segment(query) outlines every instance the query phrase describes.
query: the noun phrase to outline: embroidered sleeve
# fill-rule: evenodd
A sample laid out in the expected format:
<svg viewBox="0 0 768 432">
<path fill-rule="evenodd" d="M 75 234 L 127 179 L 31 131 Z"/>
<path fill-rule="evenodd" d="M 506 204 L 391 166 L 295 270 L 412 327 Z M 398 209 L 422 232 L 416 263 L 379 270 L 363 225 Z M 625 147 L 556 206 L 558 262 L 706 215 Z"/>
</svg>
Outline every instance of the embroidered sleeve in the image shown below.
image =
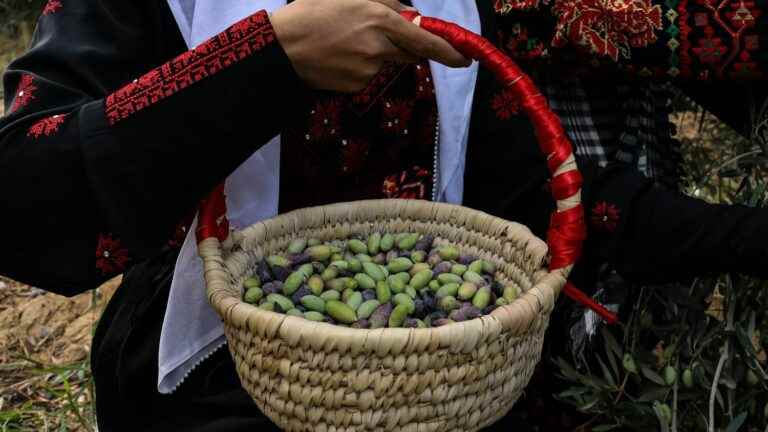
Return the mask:
<svg viewBox="0 0 768 432">
<path fill-rule="evenodd" d="M 97 286 L 102 282 L 166 248 L 178 224 L 214 186 L 277 133 L 292 109 L 303 109 L 302 95 L 306 90 L 276 38 L 266 13 L 261 11 L 237 23 L 189 52 L 178 34 L 157 40 L 165 25 L 174 25 L 170 11 L 164 11 L 164 3 L 96 2 L 89 0 L 50 0 L 44 5 L 30 50 L 10 64 L 4 76 L 5 116 L 0 118 L 0 223 L 11 228 L 4 236 L 5 253 L 0 260 L 0 274 L 62 294 L 75 294 Z"/>
</svg>

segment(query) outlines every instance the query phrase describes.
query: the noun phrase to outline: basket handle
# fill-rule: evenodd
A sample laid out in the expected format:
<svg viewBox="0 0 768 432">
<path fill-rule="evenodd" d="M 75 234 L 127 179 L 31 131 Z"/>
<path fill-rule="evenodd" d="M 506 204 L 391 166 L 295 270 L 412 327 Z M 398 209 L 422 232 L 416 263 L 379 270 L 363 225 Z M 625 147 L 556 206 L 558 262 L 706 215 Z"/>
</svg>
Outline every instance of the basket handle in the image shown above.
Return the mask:
<svg viewBox="0 0 768 432">
<path fill-rule="evenodd" d="M 547 242 L 551 253 L 550 266 L 551 271 L 561 270 L 566 277 L 580 255 L 586 234 L 581 194 L 582 177 L 576 164 L 572 146 L 556 114 L 549 108 L 546 98 L 542 95 L 533 82 L 510 58 L 486 39 L 453 23 L 430 17 L 424 17 L 413 11 L 403 11 L 401 15 L 418 26 L 446 40 L 464 56 L 478 61 L 493 72 L 497 79 L 513 90 L 533 125 L 540 148 L 547 158 L 547 165 L 552 177 L 550 188 L 558 207 L 552 214 L 547 235 Z M 219 185 L 209 198 L 201 203 L 197 234 L 198 242 L 214 237 L 224 242 L 228 234 L 223 185 Z M 618 321 L 616 316 L 595 302 L 568 282 L 563 290 L 567 296 L 592 310 L 610 323 Z"/>
<path fill-rule="evenodd" d="M 499 81 L 512 89 L 532 123 L 542 152 L 546 155 L 548 168 L 552 176 L 551 191 L 558 207 L 551 217 L 547 240 L 551 253 L 550 270 L 564 269 L 575 263 L 580 255 L 583 241 L 586 237 L 583 208 L 581 202 L 582 177 L 576 165 L 571 144 L 558 118 L 548 106 L 546 99 L 539 91 L 531 79 L 506 55 L 486 39 L 453 23 L 429 17 L 423 17 L 414 11 L 404 11 L 401 15 L 420 27 L 446 40 L 464 56 L 478 61 L 485 67 L 491 70 Z"/>
</svg>

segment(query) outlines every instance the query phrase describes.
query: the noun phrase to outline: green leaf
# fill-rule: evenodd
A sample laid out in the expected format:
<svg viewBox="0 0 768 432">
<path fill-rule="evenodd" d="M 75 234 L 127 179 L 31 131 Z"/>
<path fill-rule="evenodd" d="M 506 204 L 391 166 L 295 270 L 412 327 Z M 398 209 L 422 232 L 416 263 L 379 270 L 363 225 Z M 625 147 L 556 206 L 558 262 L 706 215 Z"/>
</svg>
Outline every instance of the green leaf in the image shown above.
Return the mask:
<svg viewBox="0 0 768 432">
<path fill-rule="evenodd" d="M 619 380 L 621 376 L 620 371 L 617 360 L 621 360 L 621 356 L 616 355 L 614 358 L 615 353 L 609 346 L 606 342 L 604 345 L 606 356 L 613 372 Z"/>
<path fill-rule="evenodd" d="M 560 357 L 557 357 L 555 361 L 560 368 L 562 374 L 566 378 L 572 381 L 575 381 L 579 379 L 581 375 L 573 368 L 570 364 Z"/>
<path fill-rule="evenodd" d="M 727 427 L 725 432 L 737 432 L 744 423 L 747 417 L 747 411 L 741 413 L 732 420 Z"/>
<path fill-rule="evenodd" d="M 602 425 L 591 428 L 592 432 L 604 432 L 612 430 L 617 428 L 621 425 Z"/>
<path fill-rule="evenodd" d="M 589 410 L 595 406 L 599 402 L 599 398 L 595 398 L 591 400 L 587 400 L 587 402 L 577 408 L 580 411 L 585 412 L 589 412 Z"/>
<path fill-rule="evenodd" d="M 661 388 L 654 386 L 650 387 L 637 398 L 637 401 L 642 402 L 648 402 L 658 400 L 664 400 L 669 389 L 665 387 Z"/>
<path fill-rule="evenodd" d="M 762 202 L 763 196 L 766 190 L 766 183 L 760 182 L 751 197 L 748 204 L 749 207 L 759 207 Z"/>
<path fill-rule="evenodd" d="M 558 394 L 558 396 L 562 398 L 566 398 L 578 395 L 581 395 L 590 391 L 591 389 L 587 387 L 575 387 L 564 391 Z"/>
<path fill-rule="evenodd" d="M 596 354 L 595 357 L 599 363 L 602 369 L 605 378 L 607 382 L 610 386 L 616 387 L 616 382 L 610 371 L 602 360 L 600 356 Z"/>
<path fill-rule="evenodd" d="M 604 339 L 608 347 L 616 354 L 617 358 L 623 358 L 623 350 L 611 333 L 604 327 L 601 330 Z"/>
<path fill-rule="evenodd" d="M 641 366 L 641 371 L 644 376 L 653 382 L 659 385 L 665 386 L 667 384 L 662 377 L 657 373 L 651 370 L 648 366 Z"/>
</svg>

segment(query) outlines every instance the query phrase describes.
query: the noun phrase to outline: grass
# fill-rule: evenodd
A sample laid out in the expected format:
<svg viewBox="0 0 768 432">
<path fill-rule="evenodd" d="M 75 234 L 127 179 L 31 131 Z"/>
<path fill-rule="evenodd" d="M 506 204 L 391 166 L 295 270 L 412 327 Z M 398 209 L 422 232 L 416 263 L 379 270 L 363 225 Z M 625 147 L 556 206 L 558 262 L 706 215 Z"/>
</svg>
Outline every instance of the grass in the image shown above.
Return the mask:
<svg viewBox="0 0 768 432">
<path fill-rule="evenodd" d="M 0 387 L 3 395 L 0 399 L 0 404 L 9 406 L 0 411 L 0 431 L 95 431 L 95 418 L 93 385 L 88 360 L 65 366 L 56 366 L 46 365 L 27 358 L 19 357 L 14 361 L 0 365 Z"/>
</svg>

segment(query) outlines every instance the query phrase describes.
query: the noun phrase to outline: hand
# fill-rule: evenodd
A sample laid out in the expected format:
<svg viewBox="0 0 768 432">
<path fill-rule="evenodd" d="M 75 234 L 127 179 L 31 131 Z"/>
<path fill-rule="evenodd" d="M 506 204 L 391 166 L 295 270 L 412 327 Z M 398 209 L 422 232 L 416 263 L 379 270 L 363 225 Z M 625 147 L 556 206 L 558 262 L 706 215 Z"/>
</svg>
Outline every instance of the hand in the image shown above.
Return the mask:
<svg viewBox="0 0 768 432">
<path fill-rule="evenodd" d="M 310 86 L 317 89 L 350 92 L 362 90 L 380 69 L 384 61 L 415 62 L 420 58 L 429 58 L 449 66 L 466 67 L 471 63 L 442 39 L 418 27 L 400 16 L 399 12 L 409 9 L 395 0 L 298 0 L 274 12 L 271 21 L 281 45 L 291 60 L 298 75 Z"/>
</svg>

